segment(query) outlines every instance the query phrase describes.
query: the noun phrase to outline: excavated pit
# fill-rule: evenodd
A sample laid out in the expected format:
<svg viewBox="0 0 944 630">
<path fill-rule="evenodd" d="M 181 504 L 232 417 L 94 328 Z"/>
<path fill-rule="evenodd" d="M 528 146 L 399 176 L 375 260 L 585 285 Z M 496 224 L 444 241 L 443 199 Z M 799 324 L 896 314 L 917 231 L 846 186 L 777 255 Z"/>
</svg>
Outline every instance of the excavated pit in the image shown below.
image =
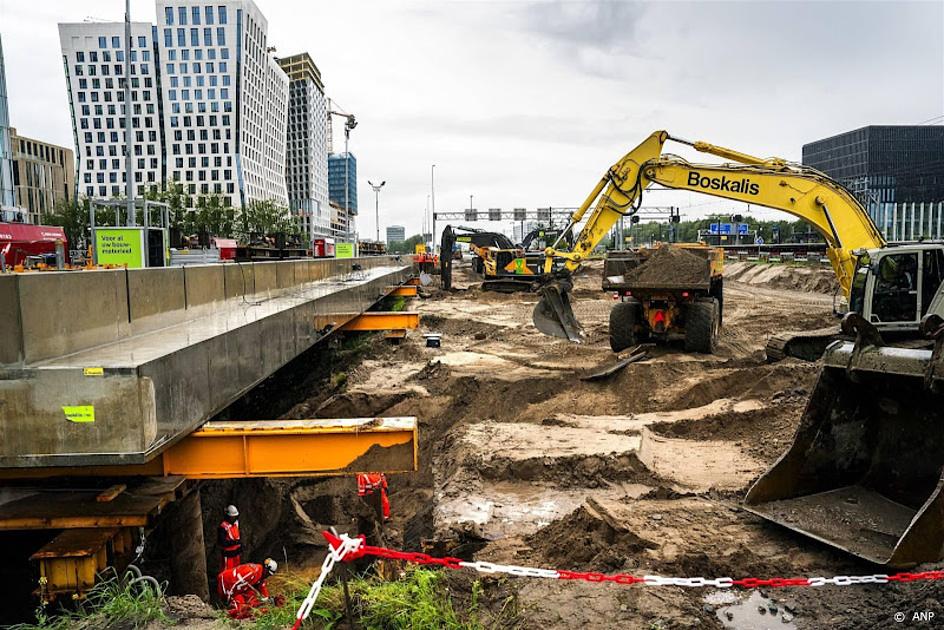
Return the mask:
<svg viewBox="0 0 944 630">
<path fill-rule="evenodd" d="M 462 265 L 455 267 L 454 292 L 437 291 L 410 306 L 422 313 L 421 328 L 395 347 L 376 335 L 352 339 L 290 378 L 287 385 L 270 384 L 268 390 L 284 417 L 416 415 L 420 423 L 420 472 L 389 478 L 393 518 L 381 526 L 371 506 L 357 496 L 353 479 L 214 482 L 203 489 L 208 541 L 223 505 L 236 501 L 247 515 L 244 527 L 251 555 L 286 558 L 291 569 L 304 570 L 322 561 L 322 528 L 366 534 L 369 543 L 502 563 L 578 570 L 692 577 L 874 574 L 873 568 L 739 509 L 745 489 L 788 445 L 816 376 L 816 365 L 792 361 L 766 365 L 762 351 L 768 335 L 785 321 L 814 329 L 833 323 L 830 295 L 769 290 L 765 286 L 726 282 L 725 325 L 718 354 L 692 356 L 671 348 L 652 348 L 649 358 L 597 383 L 579 381 L 579 374 L 611 359 L 606 324 L 612 300 L 600 290 L 600 264 L 590 263 L 591 270 L 577 278 L 575 311 L 588 329 L 588 343 L 577 345 L 543 336 L 529 322 L 535 297 L 479 291 L 476 278 Z M 721 628 L 727 624 L 722 608 L 739 602 L 710 604 L 711 591 L 675 588 L 649 589 L 587 582 L 485 578 L 484 606 L 501 605 L 509 596 L 522 613 L 516 627 L 547 629 L 593 624 L 610 627 Z M 783 590 L 763 593 L 764 604 L 791 611 L 791 626 L 769 616 L 780 627 L 885 628 L 894 610 L 941 610 L 944 592 L 935 584 Z M 482 575 L 451 573 L 457 597 Z M 442 348 L 425 348 L 421 332 L 442 332 Z"/>
</svg>

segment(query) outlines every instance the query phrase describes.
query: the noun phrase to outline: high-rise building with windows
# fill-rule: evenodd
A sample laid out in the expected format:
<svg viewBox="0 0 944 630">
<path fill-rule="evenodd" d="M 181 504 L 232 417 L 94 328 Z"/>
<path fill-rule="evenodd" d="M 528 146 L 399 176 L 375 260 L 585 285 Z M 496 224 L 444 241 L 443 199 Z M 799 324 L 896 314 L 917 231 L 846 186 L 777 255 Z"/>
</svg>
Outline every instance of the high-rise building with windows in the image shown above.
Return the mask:
<svg viewBox="0 0 944 630">
<path fill-rule="evenodd" d="M 190 194 L 218 193 L 226 196 L 235 205 L 271 198 L 284 206 L 288 203 L 284 175 L 286 114 L 288 102 L 288 80 L 272 56 L 267 39 L 267 21 L 251 0 L 157 0 L 158 43 L 162 58 L 161 74 L 169 179 L 183 183 Z"/>
<path fill-rule="evenodd" d="M 189 195 L 218 194 L 235 206 L 266 199 L 288 205 L 284 171 L 289 80 L 273 57 L 267 41 L 267 22 L 252 0 L 156 0 L 158 25 L 132 23 L 131 83 L 133 110 L 135 174 L 139 194 L 147 187 L 178 180 Z M 60 37 L 75 127 L 80 193 L 92 196 L 123 195 L 123 98 L 124 60 L 122 23 L 60 24 Z"/>
<path fill-rule="evenodd" d="M 404 226 L 395 225 L 386 227 L 386 242 L 388 246 L 394 243 L 405 241 L 405 230 Z"/>
<path fill-rule="evenodd" d="M 330 201 L 338 205 L 347 212 L 348 216 L 356 216 L 358 212 L 357 193 L 357 168 L 356 157 L 350 153 L 337 153 L 328 156 L 328 184 Z"/>
<path fill-rule="evenodd" d="M 12 165 L 12 150 L 9 123 L 8 105 L 2 42 L 0 40 L 0 207 L 14 205 L 14 199 Z"/>
<path fill-rule="evenodd" d="M 76 149 L 78 192 L 91 197 L 119 196 L 125 194 L 125 121 L 124 86 L 126 66 L 123 40 L 124 28 L 123 23 L 72 23 L 59 25 L 60 40 L 72 115 Z M 148 187 L 160 185 L 164 177 L 163 164 L 164 146 L 161 132 L 159 83 L 157 73 L 158 51 L 153 38 L 153 28 L 150 24 L 137 22 L 131 24 L 132 44 L 130 59 L 134 169 L 136 192 L 141 195 Z"/>
<path fill-rule="evenodd" d="M 872 125 L 806 144 L 802 147 L 803 163 L 824 172 L 845 185 L 867 206 L 876 203 L 935 202 L 944 200 L 944 125 L 894 125 L 888 126 Z"/>
<path fill-rule="evenodd" d="M 43 224 L 45 215 L 54 210 L 56 203 L 62 201 L 69 202 L 75 198 L 75 172 L 73 150 L 24 136 L 18 134 L 15 128 L 10 128 L 12 151 L 14 198 L 13 205 L 26 211 L 30 223 Z"/>
<path fill-rule="evenodd" d="M 279 63 L 288 76 L 290 83 L 285 173 L 290 208 L 300 218 L 304 232 L 312 236 L 330 234 L 331 209 L 329 205 L 328 193 L 327 112 L 327 106 L 320 72 L 307 52 L 278 59 Z"/>
</svg>

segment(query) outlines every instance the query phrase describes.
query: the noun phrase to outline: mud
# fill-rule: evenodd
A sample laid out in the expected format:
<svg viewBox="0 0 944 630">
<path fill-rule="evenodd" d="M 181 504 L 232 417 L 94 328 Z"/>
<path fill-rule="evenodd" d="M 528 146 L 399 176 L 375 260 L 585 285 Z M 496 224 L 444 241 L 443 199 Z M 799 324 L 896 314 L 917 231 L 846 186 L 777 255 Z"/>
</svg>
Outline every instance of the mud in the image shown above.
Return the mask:
<svg viewBox="0 0 944 630">
<path fill-rule="evenodd" d="M 654 250 L 648 258 L 638 266 L 624 274 L 624 283 L 629 286 L 639 285 L 649 287 L 653 286 L 674 287 L 692 286 L 707 283 L 709 279 L 709 267 L 706 258 L 683 249 L 666 246 L 662 246 Z"/>
<path fill-rule="evenodd" d="M 484 292 L 466 265 L 456 264 L 453 291 L 433 291 L 410 306 L 422 314 L 421 326 L 396 347 L 373 335 L 354 360 L 322 370 L 322 378 L 281 405 L 289 414 L 417 416 L 420 423 L 419 473 L 389 477 L 393 518 L 381 525 L 371 507 L 356 496 L 353 479 L 279 481 L 222 486 L 213 506 L 240 500 L 242 509 L 262 512 L 246 522 L 252 556 L 271 553 L 299 571 L 309 570 L 323 558 L 322 527 L 366 535 L 369 543 L 511 564 L 644 575 L 721 577 L 873 574 L 876 568 L 744 511 L 739 505 L 750 484 L 788 447 L 817 375 L 817 365 L 790 360 L 767 365 L 762 352 L 768 335 L 783 328 L 812 329 L 835 323 L 830 292 L 778 288 L 762 282 L 726 281 L 724 326 L 716 355 L 690 355 L 673 345 L 654 347 L 647 358 L 600 382 L 582 382 L 578 376 L 612 358 L 607 342 L 607 319 L 613 300 L 600 290 L 600 264 L 576 278 L 575 310 L 588 332 L 587 343 L 577 345 L 541 335 L 529 322 L 536 295 Z M 761 623 L 784 628 L 886 628 L 896 611 L 932 610 L 943 616 L 944 589 L 935 584 L 783 589 L 758 594 L 761 604 L 744 595 L 735 601 L 707 600 L 714 592 L 705 589 L 647 588 L 566 581 L 486 578 L 481 606 L 500 607 L 513 600 L 522 628 L 568 628 L 586 625 L 639 628 L 696 628 L 753 627 L 759 604 L 769 608 Z M 450 576 L 459 599 L 480 576 L 456 572 Z M 442 348 L 425 348 L 422 332 L 442 332 Z M 725 614 L 740 615 L 747 606 L 755 611 L 738 627 Z"/>
<path fill-rule="evenodd" d="M 834 273 L 828 266 L 818 266 L 746 262 L 739 261 L 725 265 L 724 273 L 725 279 L 741 283 L 772 288 L 833 295 L 840 289 Z"/>
</svg>

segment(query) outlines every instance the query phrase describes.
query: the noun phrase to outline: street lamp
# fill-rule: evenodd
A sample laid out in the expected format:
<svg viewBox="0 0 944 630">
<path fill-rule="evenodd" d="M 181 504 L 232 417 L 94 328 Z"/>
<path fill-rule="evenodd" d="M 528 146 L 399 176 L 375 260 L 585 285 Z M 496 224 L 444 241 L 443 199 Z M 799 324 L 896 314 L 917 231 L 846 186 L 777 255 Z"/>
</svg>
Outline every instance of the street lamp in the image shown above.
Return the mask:
<svg viewBox="0 0 944 630">
<path fill-rule="evenodd" d="M 375 209 L 376 231 L 376 241 L 380 243 L 379 230 L 379 194 L 382 188 L 386 184 L 385 180 L 378 185 L 368 180 L 368 183 L 372 188 L 375 193 Z"/>
</svg>

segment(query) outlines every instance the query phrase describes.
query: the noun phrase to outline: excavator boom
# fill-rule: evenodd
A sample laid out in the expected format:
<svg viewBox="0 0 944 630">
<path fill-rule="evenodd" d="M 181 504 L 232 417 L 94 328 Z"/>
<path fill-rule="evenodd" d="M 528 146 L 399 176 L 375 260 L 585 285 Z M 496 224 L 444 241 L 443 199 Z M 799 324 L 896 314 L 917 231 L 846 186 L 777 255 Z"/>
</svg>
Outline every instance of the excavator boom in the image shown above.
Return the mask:
<svg viewBox="0 0 944 630">
<path fill-rule="evenodd" d="M 712 165 L 694 164 L 661 151 L 670 134 L 660 130 L 611 167 L 571 219 L 570 229 L 591 212 L 571 251 L 546 250 L 545 276 L 557 265 L 570 273 L 577 269 L 620 216 L 633 214 L 650 183 L 782 210 L 811 224 L 826 240 L 828 258 L 852 309 L 843 320 L 842 331 L 857 340 L 834 342 L 824 351 L 818 379 L 789 450 L 751 487 L 744 501 L 748 511 L 880 565 L 900 568 L 944 558 L 944 435 L 939 428 L 944 399 L 944 247 L 933 243 L 887 246 L 886 242 L 858 201 L 842 186 L 816 170 L 775 158 L 763 159 L 707 143 L 676 140 L 732 162 Z M 566 272 L 555 277 L 535 309 L 535 326 L 547 333 L 579 341 L 579 328 L 568 299 L 569 279 Z M 921 331 L 935 339 L 933 350 L 886 347 L 879 330 L 916 331 L 921 317 Z M 632 302 L 619 302 L 616 306 L 633 313 Z"/>
<path fill-rule="evenodd" d="M 549 247 L 545 252 L 544 275 L 550 279 L 541 290 L 542 298 L 534 310 L 533 319 L 536 327 L 544 333 L 577 341 L 581 340 L 580 325 L 573 313 L 567 294 L 567 282 L 553 276 L 554 262 L 561 259 L 566 274 L 574 273 L 620 218 L 634 214 L 640 205 L 643 193 L 650 184 L 657 183 L 667 188 L 692 191 L 781 210 L 806 221 L 822 234 L 827 243 L 827 254 L 845 297 L 850 294 L 858 250 L 884 247 L 886 242 L 863 207 L 843 186 L 816 170 L 778 158 L 764 159 L 701 141 L 694 142 L 672 137 L 667 131 L 656 131 L 611 167 L 606 172 L 571 218 L 565 233 L 571 230 L 591 212 L 572 249 L 566 250 Z M 663 146 L 669 139 L 691 146 L 697 150 L 737 162 L 717 165 L 693 164 L 677 156 L 663 155 Z"/>
</svg>

